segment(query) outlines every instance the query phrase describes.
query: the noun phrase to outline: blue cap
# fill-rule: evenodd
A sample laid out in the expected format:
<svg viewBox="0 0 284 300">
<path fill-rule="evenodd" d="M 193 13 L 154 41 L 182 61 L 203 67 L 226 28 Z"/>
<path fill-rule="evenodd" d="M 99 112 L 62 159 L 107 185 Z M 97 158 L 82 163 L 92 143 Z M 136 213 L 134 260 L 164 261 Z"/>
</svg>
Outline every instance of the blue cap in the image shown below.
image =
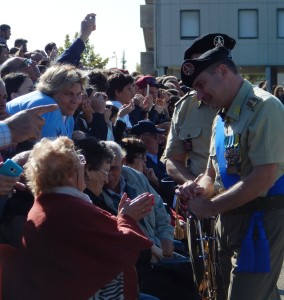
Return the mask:
<svg viewBox="0 0 284 300">
<path fill-rule="evenodd" d="M 130 134 L 139 136 L 145 133 L 148 133 L 161 134 L 165 132 L 165 129 L 161 129 L 156 127 L 151 121 L 147 120 L 141 120 L 143 121 L 139 121 L 138 124 L 134 125 L 131 129 L 130 132 Z"/>
</svg>

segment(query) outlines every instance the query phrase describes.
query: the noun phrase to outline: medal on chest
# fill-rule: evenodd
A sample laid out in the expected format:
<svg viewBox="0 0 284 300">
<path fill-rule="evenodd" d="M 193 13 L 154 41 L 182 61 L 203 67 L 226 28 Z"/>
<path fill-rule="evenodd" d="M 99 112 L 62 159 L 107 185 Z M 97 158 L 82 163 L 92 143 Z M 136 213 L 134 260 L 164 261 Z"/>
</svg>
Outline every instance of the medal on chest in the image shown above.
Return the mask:
<svg viewBox="0 0 284 300">
<path fill-rule="evenodd" d="M 236 133 L 238 134 L 235 134 L 229 135 L 225 137 L 225 151 L 224 155 L 226 162 L 226 168 L 227 174 L 240 174 L 240 164 L 241 160 L 240 153 L 240 134 Z"/>
</svg>

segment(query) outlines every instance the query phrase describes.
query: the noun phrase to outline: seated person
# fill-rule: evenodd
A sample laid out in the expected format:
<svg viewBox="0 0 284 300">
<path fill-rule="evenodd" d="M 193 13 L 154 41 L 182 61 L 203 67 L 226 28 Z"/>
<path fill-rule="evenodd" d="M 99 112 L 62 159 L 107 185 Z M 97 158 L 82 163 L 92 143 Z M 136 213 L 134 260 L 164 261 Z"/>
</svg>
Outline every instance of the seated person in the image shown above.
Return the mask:
<svg viewBox="0 0 284 300">
<path fill-rule="evenodd" d="M 142 140 L 135 138 L 129 137 L 123 139 L 121 145 L 122 148 L 125 152 L 125 156 L 123 162 L 123 164 L 132 168 L 144 174 L 147 178 L 151 185 L 154 186 L 159 184 L 158 179 L 155 174 L 152 168 L 146 168 L 146 147 Z M 176 217 L 178 217 L 181 229 L 183 231 L 181 234 L 184 239 L 187 235 L 186 228 L 186 224 L 184 218 L 178 214 L 169 206 L 165 205 L 167 211 L 171 218 L 171 223 L 174 227 L 176 224 Z M 181 238 L 177 238 L 175 235 L 175 238 L 179 239 Z"/>
<path fill-rule="evenodd" d="M 119 280 L 122 271 L 131 268 L 135 263 L 141 250 L 150 248 L 152 244 L 145 236 L 136 222 L 147 213 L 141 209 L 141 202 L 138 213 L 132 214 L 132 201 L 123 198 L 118 209 L 117 217 L 95 206 L 87 195 L 81 192 L 85 189 L 84 173 L 85 169 L 85 161 L 83 156 L 76 150 L 72 141 L 66 137 L 60 137 L 52 140 L 44 138 L 36 144 L 30 154 L 29 159 L 25 167 L 25 173 L 28 185 L 35 197 L 34 204 L 29 213 L 27 221 L 24 226 L 22 255 L 24 266 L 18 269 L 20 282 L 14 283 L 20 288 L 16 290 L 11 284 L 10 293 L 17 293 L 8 299 L 87 299 L 105 287 L 108 291 L 115 292 L 108 284 L 115 279 Z M 129 293 L 136 292 L 136 286 L 124 289 L 125 299 L 134 299 Z M 134 200 L 144 202 L 148 196 L 146 195 Z M 125 279 L 125 284 L 131 282 Z"/>
<path fill-rule="evenodd" d="M 151 186 L 145 176 L 133 169 L 123 165 L 124 152 L 117 143 L 110 141 L 105 141 L 106 145 L 114 151 L 115 157 L 110 169 L 108 180 L 104 187 L 103 192 L 104 198 L 107 203 L 112 206 L 113 210 L 117 211 L 120 199 L 124 192 L 127 193 L 128 197 L 133 198 L 141 193 L 148 192 L 155 195 L 155 201 L 153 209 L 149 216 L 146 218 L 144 226 L 145 233 L 157 246 L 161 247 L 164 253 L 164 256 L 172 256 L 173 252 L 173 227 L 169 224 L 170 219 L 166 212 L 161 198 Z"/>
<path fill-rule="evenodd" d="M 186 258 L 174 252 L 174 228 L 170 223 L 170 218 L 166 211 L 165 207 L 161 198 L 151 186 L 146 177 L 141 173 L 127 166 L 123 166 L 124 154 L 122 149 L 117 143 L 107 140 L 106 145 L 110 147 L 115 153 L 115 157 L 110 169 L 108 176 L 108 180 L 103 189 L 104 202 L 114 211 L 116 211 L 123 193 L 127 193 L 128 197 L 133 198 L 142 193 L 148 192 L 154 195 L 154 205 L 150 213 L 138 223 L 145 234 L 154 244 L 160 251 L 152 252 L 152 257 L 140 259 L 136 265 L 138 273 L 140 287 L 141 291 L 156 296 L 162 300 L 169 299 L 173 299 L 174 295 L 178 299 L 188 299 L 191 289 L 191 279 L 192 281 L 190 266 Z M 174 272 L 166 272 L 156 269 L 160 263 L 163 265 L 170 261 L 174 267 L 182 273 L 181 277 Z M 183 273 L 185 265 L 187 271 Z M 171 289 L 166 288 L 171 286 Z"/>
<path fill-rule="evenodd" d="M 121 145 L 122 149 L 125 151 L 125 155 L 124 159 L 123 164 L 132 168 L 142 173 L 146 176 L 153 188 L 158 187 L 159 187 L 159 181 L 155 174 L 153 169 L 151 168 L 147 168 L 146 165 L 146 147 L 143 141 L 137 138 L 127 137 L 122 140 Z"/>
<path fill-rule="evenodd" d="M 152 168 L 155 174 L 158 179 L 158 183 L 153 186 L 167 204 L 172 207 L 173 206 L 174 192 L 175 182 L 171 179 L 167 173 L 165 164 L 160 160 L 159 153 L 159 147 L 165 137 L 163 134 L 166 131 L 163 129 L 157 128 L 151 121 L 146 120 L 140 121 L 136 125 L 132 127 L 129 133 L 134 136 L 142 140 L 146 147 L 146 164 L 147 168 Z"/>
<path fill-rule="evenodd" d="M 87 137 L 76 142 L 77 148 L 79 148 L 86 160 L 85 176 L 86 188 L 84 192 L 89 196 L 93 204 L 116 215 L 117 211 L 111 210 L 105 201 L 102 191 L 104 184 L 108 183 L 108 175 L 112 161 L 113 161 L 114 155 L 113 151 L 103 142 L 99 141 L 92 137 Z M 136 219 L 145 217 L 152 209 L 154 195 L 149 194 L 146 199 L 142 201 L 138 198 L 145 197 L 145 192 L 136 198 L 136 201 L 133 201 L 129 215 L 134 217 Z M 134 272 L 132 275 L 132 282 L 137 284 L 137 280 Z M 154 252 L 156 247 L 153 245 L 151 251 L 149 248 L 149 253 Z M 149 296 L 141 295 L 144 299 L 148 299 Z M 126 197 L 125 193 L 122 198 Z M 149 255 L 147 253 L 143 255 Z"/>
</svg>

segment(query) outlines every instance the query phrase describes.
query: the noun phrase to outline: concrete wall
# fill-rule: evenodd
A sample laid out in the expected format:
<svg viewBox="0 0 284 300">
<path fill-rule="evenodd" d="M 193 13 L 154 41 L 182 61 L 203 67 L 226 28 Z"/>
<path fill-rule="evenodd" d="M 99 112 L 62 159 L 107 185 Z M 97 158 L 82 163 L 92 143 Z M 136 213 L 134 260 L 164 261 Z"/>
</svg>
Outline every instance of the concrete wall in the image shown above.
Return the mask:
<svg viewBox="0 0 284 300">
<path fill-rule="evenodd" d="M 153 12 L 153 22 L 147 21 L 153 27 L 151 35 L 154 41 L 152 50 L 154 58 L 154 67 L 159 75 L 164 72 L 166 66 L 168 69 L 168 73 L 179 73 L 179 68 L 182 63 L 184 50 L 192 44 L 193 39 L 181 39 L 180 32 L 180 10 L 200 10 L 200 35 L 208 33 L 220 32 L 225 33 L 235 38 L 237 43 L 235 48 L 232 53 L 236 64 L 253 73 L 266 72 L 267 67 L 272 67 L 271 72 L 283 72 L 284 68 L 284 39 L 277 38 L 277 8 L 284 8 L 284 1 L 262 0 L 249 1 L 245 0 L 236 1 L 230 0 L 223 0 L 219 1 L 209 0 L 189 1 L 191 0 L 157 0 L 148 5 L 148 21 Z M 238 39 L 238 9 L 258 9 L 258 39 Z M 148 43 L 151 38 L 147 37 Z M 143 20 L 147 20 L 146 16 Z"/>
</svg>

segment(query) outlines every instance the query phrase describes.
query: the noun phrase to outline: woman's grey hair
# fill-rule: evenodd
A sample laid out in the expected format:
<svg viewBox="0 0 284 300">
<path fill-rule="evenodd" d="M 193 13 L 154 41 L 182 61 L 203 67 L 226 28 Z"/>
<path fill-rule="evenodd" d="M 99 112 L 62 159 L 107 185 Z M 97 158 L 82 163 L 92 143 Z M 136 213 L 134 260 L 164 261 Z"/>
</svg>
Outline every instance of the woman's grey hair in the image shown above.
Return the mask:
<svg viewBox="0 0 284 300">
<path fill-rule="evenodd" d="M 105 143 L 108 147 L 112 149 L 115 155 L 116 156 L 120 158 L 121 161 L 125 156 L 125 152 L 121 147 L 120 145 L 113 141 L 105 141 Z"/>
<path fill-rule="evenodd" d="M 80 152 L 76 150 L 72 140 L 65 136 L 62 136 L 55 139 L 44 138 L 35 144 L 29 155 L 28 160 L 24 167 L 27 184 L 34 195 L 38 195 L 41 193 L 45 193 L 56 187 L 65 186 L 71 176 L 75 176 L 79 159 L 78 155 Z"/>
<path fill-rule="evenodd" d="M 76 83 L 80 84 L 83 90 L 85 90 L 89 80 L 87 72 L 79 69 L 72 65 L 66 64 L 55 64 L 47 69 L 44 74 L 42 74 L 36 86 L 37 90 L 47 95 L 51 96 L 57 93 L 65 90 Z"/>
</svg>

